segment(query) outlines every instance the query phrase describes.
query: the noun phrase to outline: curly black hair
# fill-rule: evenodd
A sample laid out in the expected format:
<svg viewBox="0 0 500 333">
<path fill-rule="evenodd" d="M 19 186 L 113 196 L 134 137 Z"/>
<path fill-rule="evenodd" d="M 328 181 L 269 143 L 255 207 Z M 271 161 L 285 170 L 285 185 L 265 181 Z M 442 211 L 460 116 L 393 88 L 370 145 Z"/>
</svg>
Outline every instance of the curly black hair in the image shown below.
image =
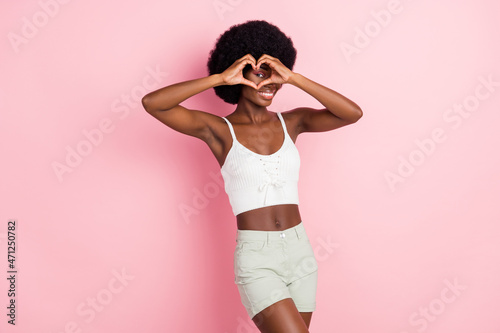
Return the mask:
<svg viewBox="0 0 500 333">
<path fill-rule="evenodd" d="M 251 54 L 257 61 L 264 53 L 277 58 L 288 68 L 292 71 L 296 58 L 297 52 L 293 45 L 291 38 L 287 37 L 279 28 L 274 25 L 262 20 L 252 20 L 241 24 L 231 26 L 227 31 L 220 35 L 214 47 L 210 52 L 207 66 L 210 75 L 222 73 L 237 60 L 247 54 Z M 237 104 L 240 96 L 242 85 L 223 85 L 214 87 L 216 95 L 226 102 L 232 104 Z M 252 67 L 248 65 L 244 68 L 244 72 Z"/>
</svg>

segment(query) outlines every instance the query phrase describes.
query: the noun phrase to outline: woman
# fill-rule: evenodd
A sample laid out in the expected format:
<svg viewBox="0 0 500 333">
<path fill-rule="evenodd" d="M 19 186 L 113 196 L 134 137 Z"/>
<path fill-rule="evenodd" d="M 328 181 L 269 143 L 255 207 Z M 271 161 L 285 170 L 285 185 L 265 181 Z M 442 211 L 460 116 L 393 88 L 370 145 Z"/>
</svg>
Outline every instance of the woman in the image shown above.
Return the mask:
<svg viewBox="0 0 500 333">
<path fill-rule="evenodd" d="M 363 115 L 360 107 L 342 95 L 303 76 L 292 71 L 296 56 L 296 51 L 291 40 L 277 27 L 265 21 L 250 21 L 233 26 L 219 37 L 208 61 L 209 76 L 171 85 L 147 94 L 142 100 L 144 108 L 153 116 L 174 130 L 199 138 L 208 145 L 220 165 L 225 186 L 237 223 L 237 243 L 234 255 L 235 282 L 247 312 L 261 332 L 307 332 L 315 306 L 317 275 L 317 264 L 299 212 L 297 187 L 300 159 L 294 143 L 300 133 L 328 131 L 356 122 Z M 317 99 L 326 108 L 316 109 L 302 107 L 280 113 L 271 112 L 267 108 L 283 84 L 293 85 Z M 180 105 L 185 99 L 213 87 L 217 95 L 230 104 L 237 104 L 235 111 L 224 118 L 201 111 L 186 109 Z"/>
</svg>

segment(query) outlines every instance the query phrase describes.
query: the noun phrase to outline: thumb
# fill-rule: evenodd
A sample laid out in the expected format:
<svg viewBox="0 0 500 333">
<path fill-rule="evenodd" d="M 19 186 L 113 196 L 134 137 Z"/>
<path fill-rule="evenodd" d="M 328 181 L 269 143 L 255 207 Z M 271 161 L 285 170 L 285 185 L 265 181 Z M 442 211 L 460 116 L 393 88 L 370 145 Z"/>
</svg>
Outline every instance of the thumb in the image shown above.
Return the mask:
<svg viewBox="0 0 500 333">
<path fill-rule="evenodd" d="M 247 79 L 243 78 L 241 82 L 241 84 L 244 84 L 251 87 L 255 89 L 258 89 L 257 85 L 253 82 Z"/>
<path fill-rule="evenodd" d="M 260 89 L 261 87 L 271 83 L 273 83 L 271 78 L 269 78 L 265 80 L 260 82 L 256 88 L 256 89 Z"/>
</svg>

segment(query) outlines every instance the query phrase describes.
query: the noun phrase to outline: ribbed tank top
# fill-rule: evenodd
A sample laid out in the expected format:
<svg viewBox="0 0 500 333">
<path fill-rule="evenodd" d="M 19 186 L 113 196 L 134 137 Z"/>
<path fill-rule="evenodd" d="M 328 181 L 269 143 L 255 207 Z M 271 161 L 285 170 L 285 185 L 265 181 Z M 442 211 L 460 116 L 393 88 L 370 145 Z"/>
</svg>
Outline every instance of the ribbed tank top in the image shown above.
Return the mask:
<svg viewBox="0 0 500 333">
<path fill-rule="evenodd" d="M 221 168 L 221 173 L 224 180 L 224 186 L 235 216 L 241 213 L 258 208 L 282 204 L 299 204 L 298 187 L 300 160 L 299 153 L 293 141 L 289 135 L 282 114 L 277 112 L 278 117 L 282 125 L 284 133 L 284 140 L 279 150 L 269 155 L 258 154 L 243 146 L 236 138 L 232 124 L 226 118 L 222 117 L 228 124 L 232 138 L 232 145 Z"/>
</svg>

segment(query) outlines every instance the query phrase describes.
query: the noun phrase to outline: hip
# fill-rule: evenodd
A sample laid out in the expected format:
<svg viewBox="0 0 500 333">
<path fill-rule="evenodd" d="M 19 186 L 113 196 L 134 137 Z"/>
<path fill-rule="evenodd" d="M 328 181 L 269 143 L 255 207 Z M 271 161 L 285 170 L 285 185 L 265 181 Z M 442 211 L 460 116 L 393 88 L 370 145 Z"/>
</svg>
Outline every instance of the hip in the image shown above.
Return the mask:
<svg viewBox="0 0 500 333">
<path fill-rule="evenodd" d="M 238 230 L 236 239 L 237 243 L 234 255 L 234 264 L 237 283 L 247 283 L 265 276 L 277 274 L 283 278 L 288 284 L 317 270 L 317 263 L 303 223 L 301 222 L 296 226 L 280 231 Z"/>
</svg>

